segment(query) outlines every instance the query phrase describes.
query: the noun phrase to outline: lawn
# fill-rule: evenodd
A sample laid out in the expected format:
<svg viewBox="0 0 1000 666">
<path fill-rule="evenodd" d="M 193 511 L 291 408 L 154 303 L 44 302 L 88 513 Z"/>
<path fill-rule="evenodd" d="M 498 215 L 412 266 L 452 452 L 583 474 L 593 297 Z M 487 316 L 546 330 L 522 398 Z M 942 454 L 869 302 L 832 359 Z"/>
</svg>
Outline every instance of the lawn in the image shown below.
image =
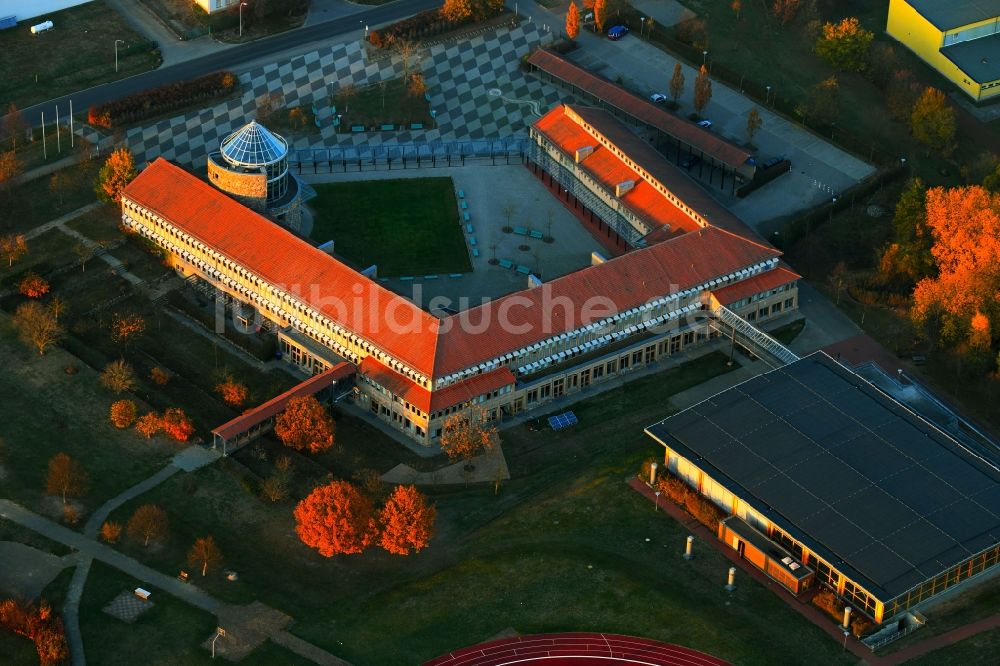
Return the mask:
<svg viewBox="0 0 1000 666">
<path fill-rule="evenodd" d="M 0 196 L 0 234 L 13 233 L 22 233 L 96 201 L 94 184 L 100 165 L 97 160 L 61 169 L 60 173 L 66 178 L 56 191 L 51 188 L 51 177 L 41 177 L 19 185 L 10 189 L 5 196 Z"/>
<path fill-rule="evenodd" d="M 130 431 L 115 430 L 108 422 L 108 409 L 115 397 L 100 385 L 96 372 L 78 363 L 71 355 L 56 347 L 41 358 L 17 341 L 8 321 L 4 318 L 0 322 L 0 364 L 5 370 L 0 385 L 0 399 L 5 417 L 0 422 L 0 436 L 6 441 L 8 474 L 3 484 L 3 495 L 22 503 L 33 510 L 50 514 L 59 507 L 45 501 L 44 487 L 47 462 L 56 453 L 65 452 L 80 461 L 91 476 L 89 493 L 81 500 L 87 512 L 153 473 L 168 461 L 175 448 L 165 443 L 149 443 Z M 66 374 L 65 367 L 72 364 L 78 367 L 76 374 Z"/>
<path fill-rule="evenodd" d="M 236 585 L 215 577 L 203 582 L 209 591 L 235 603 L 257 598 L 294 615 L 293 632 L 356 664 L 414 664 L 461 645 L 482 641 L 511 626 L 520 633 L 574 630 L 620 631 L 686 644 L 741 664 L 774 664 L 774 655 L 806 655 L 822 664 L 854 663 L 840 655 L 840 646 L 792 612 L 773 592 L 744 577 L 731 597 L 722 590 L 728 560 L 707 545 L 699 547 L 697 560 L 686 563 L 679 557 L 687 532 L 624 485 L 643 459 L 659 454 L 641 428 L 670 413 L 669 396 L 728 370 L 724 354 L 713 354 L 645 378 L 575 405 L 581 424 L 565 433 L 531 432 L 522 425 L 503 432 L 504 449 L 514 477 L 495 497 L 492 485 L 440 488 L 429 492 L 439 511 L 436 539 L 428 550 L 403 560 L 374 550 L 362 557 L 321 558 L 296 542 L 291 518 L 292 500 L 273 506 L 249 494 L 229 465 L 199 470 L 191 482 L 174 477 L 116 513 L 115 519 L 125 519 L 140 501 L 160 503 L 171 517 L 172 538 L 163 550 L 147 553 L 127 542 L 123 548 L 165 572 L 183 565 L 184 550 L 195 537 L 211 532 L 219 542 L 227 564 L 241 573 Z M 339 428 L 339 441 L 347 450 L 363 451 L 370 441 Z M 318 468 L 293 465 L 296 474 L 317 483 L 325 478 Z M 389 450 L 376 455 L 383 468 L 395 463 Z"/>
<path fill-rule="evenodd" d="M 16 29 L 0 31 L 0 68 L 5 74 L 0 79 L 0 107 L 5 111 L 12 102 L 23 109 L 40 102 L 111 81 L 121 79 L 156 68 L 162 63 L 159 54 L 113 9 L 103 0 L 96 1 L 19 23 Z M 54 29 L 33 36 L 28 27 L 43 20 L 53 20 Z M 115 42 L 118 38 L 126 43 L 118 46 L 118 72 L 115 71 Z M 79 113 L 85 109 L 73 109 Z M 68 108 L 60 112 L 68 113 Z"/>
<path fill-rule="evenodd" d="M 309 203 L 315 212 L 315 224 L 311 236 L 319 243 L 334 239 L 336 253 L 362 268 L 377 263 L 379 277 L 456 273 L 472 271 L 470 261 L 459 219 L 454 185 L 450 178 L 414 178 L 314 185 L 318 196 Z"/>
<path fill-rule="evenodd" d="M 76 240 L 58 228 L 53 228 L 25 242 L 29 248 L 27 253 L 11 265 L 0 262 L 0 284 L 5 286 L 9 283 L 16 282 L 25 273 L 31 271 L 42 275 L 54 269 L 72 262 L 78 259 L 74 248 L 78 245 Z"/>
<path fill-rule="evenodd" d="M 4 666 L 37 666 L 39 661 L 37 652 L 32 641 L 1 628 L 0 629 L 0 654 L 3 658 Z"/>
<path fill-rule="evenodd" d="M 906 662 L 907 666 L 973 666 L 977 664 L 984 664 L 993 663 L 1000 648 L 1000 629 L 991 629 L 947 647 L 934 651 L 914 660 Z M 913 635 L 920 635 L 923 630 Z"/>
<path fill-rule="evenodd" d="M 430 113 L 429 105 L 423 94 L 412 95 L 407 84 L 401 77 L 378 83 L 361 89 L 353 90 L 353 94 L 346 95 L 342 92 L 331 101 L 342 115 L 340 130 L 344 132 L 350 132 L 353 125 L 363 125 L 367 128 L 377 128 L 384 124 L 407 125 L 414 123 L 422 123 L 426 129 L 435 125 Z"/>
<path fill-rule="evenodd" d="M 121 221 L 121 210 L 118 205 L 108 204 L 91 211 L 66 223 L 67 227 L 85 236 L 96 243 L 104 244 L 109 243 L 122 237 L 120 229 Z"/>
</svg>

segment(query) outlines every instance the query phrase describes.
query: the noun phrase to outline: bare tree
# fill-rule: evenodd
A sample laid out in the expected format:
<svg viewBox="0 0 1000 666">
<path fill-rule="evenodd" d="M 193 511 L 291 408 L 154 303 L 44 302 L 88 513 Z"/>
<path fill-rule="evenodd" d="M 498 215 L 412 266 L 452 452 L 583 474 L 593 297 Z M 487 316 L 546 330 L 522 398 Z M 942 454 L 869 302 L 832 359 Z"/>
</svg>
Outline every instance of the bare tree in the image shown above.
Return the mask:
<svg viewBox="0 0 1000 666">
<path fill-rule="evenodd" d="M 80 463 L 66 454 L 59 452 L 49 460 L 46 481 L 46 493 L 53 495 L 61 495 L 64 507 L 66 505 L 68 496 L 81 496 L 86 493 L 89 483 L 89 477 Z"/>
<path fill-rule="evenodd" d="M 35 301 L 29 301 L 19 306 L 15 312 L 13 322 L 21 338 L 25 343 L 35 347 L 40 355 L 44 355 L 48 347 L 60 341 L 65 333 L 51 309 Z"/>
</svg>

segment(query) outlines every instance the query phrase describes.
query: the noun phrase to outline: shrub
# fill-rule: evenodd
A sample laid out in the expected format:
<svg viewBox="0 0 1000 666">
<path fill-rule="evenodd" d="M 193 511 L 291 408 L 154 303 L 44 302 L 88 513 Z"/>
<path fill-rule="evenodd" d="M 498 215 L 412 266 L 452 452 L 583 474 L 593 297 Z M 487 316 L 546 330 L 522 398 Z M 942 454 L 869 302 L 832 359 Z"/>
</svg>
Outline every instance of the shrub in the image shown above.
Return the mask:
<svg viewBox="0 0 1000 666">
<path fill-rule="evenodd" d="M 18 286 L 20 293 L 30 298 L 39 298 L 50 292 L 50 285 L 45 279 L 34 273 L 28 272 L 20 282 Z"/>
<path fill-rule="evenodd" d="M 105 541 L 112 544 L 117 543 L 120 537 L 122 529 L 119 523 L 111 521 L 107 521 L 102 525 L 101 532 L 101 538 Z"/>
<path fill-rule="evenodd" d="M 472 0 L 464 3 L 454 2 L 450 4 L 464 4 L 463 11 L 445 11 L 447 6 L 428 10 L 379 29 L 370 31 L 368 41 L 374 47 L 379 49 L 392 48 L 398 39 L 419 39 L 433 36 L 472 22 L 482 21 L 498 15 L 503 11 L 503 0 Z"/>
<path fill-rule="evenodd" d="M 91 107 L 88 111 L 88 122 L 92 125 L 110 129 L 122 124 L 146 118 L 179 108 L 195 102 L 226 94 L 234 90 L 239 82 L 234 73 L 222 71 L 199 77 L 195 79 L 168 84 L 136 93 L 113 101 Z"/>
<path fill-rule="evenodd" d="M 180 442 L 187 441 L 194 432 L 194 425 L 181 408 L 167 408 L 161 418 L 162 427 L 164 431 L 170 438 Z"/>
</svg>

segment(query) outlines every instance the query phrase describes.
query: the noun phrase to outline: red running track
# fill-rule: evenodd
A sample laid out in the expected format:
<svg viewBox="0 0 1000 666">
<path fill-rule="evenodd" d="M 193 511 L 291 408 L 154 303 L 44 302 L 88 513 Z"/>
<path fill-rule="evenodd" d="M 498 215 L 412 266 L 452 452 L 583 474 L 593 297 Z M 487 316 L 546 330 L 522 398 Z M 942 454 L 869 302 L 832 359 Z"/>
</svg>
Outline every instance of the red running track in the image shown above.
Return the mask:
<svg viewBox="0 0 1000 666">
<path fill-rule="evenodd" d="M 564 666 L 615 666 L 620 665 L 653 666 L 730 666 L 728 662 L 688 648 L 643 638 L 604 633 L 561 633 L 511 637 L 461 649 L 426 662 L 423 666 L 505 666 L 509 665 Z"/>
</svg>

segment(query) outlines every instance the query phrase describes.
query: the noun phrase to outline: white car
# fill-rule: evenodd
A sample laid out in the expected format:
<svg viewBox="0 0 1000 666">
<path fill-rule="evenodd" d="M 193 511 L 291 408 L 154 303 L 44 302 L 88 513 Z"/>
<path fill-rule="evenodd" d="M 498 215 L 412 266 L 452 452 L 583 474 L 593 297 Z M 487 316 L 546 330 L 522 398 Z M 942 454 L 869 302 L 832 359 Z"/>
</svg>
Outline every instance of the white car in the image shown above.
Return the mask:
<svg viewBox="0 0 1000 666">
<path fill-rule="evenodd" d="M 710 129 L 713 125 L 712 121 L 705 119 L 707 120 L 702 120 L 697 122 L 698 126 L 706 129 Z"/>
<path fill-rule="evenodd" d="M 666 95 L 659 93 L 653 93 L 649 98 L 651 102 L 658 104 L 664 103 L 667 99 Z"/>
</svg>

